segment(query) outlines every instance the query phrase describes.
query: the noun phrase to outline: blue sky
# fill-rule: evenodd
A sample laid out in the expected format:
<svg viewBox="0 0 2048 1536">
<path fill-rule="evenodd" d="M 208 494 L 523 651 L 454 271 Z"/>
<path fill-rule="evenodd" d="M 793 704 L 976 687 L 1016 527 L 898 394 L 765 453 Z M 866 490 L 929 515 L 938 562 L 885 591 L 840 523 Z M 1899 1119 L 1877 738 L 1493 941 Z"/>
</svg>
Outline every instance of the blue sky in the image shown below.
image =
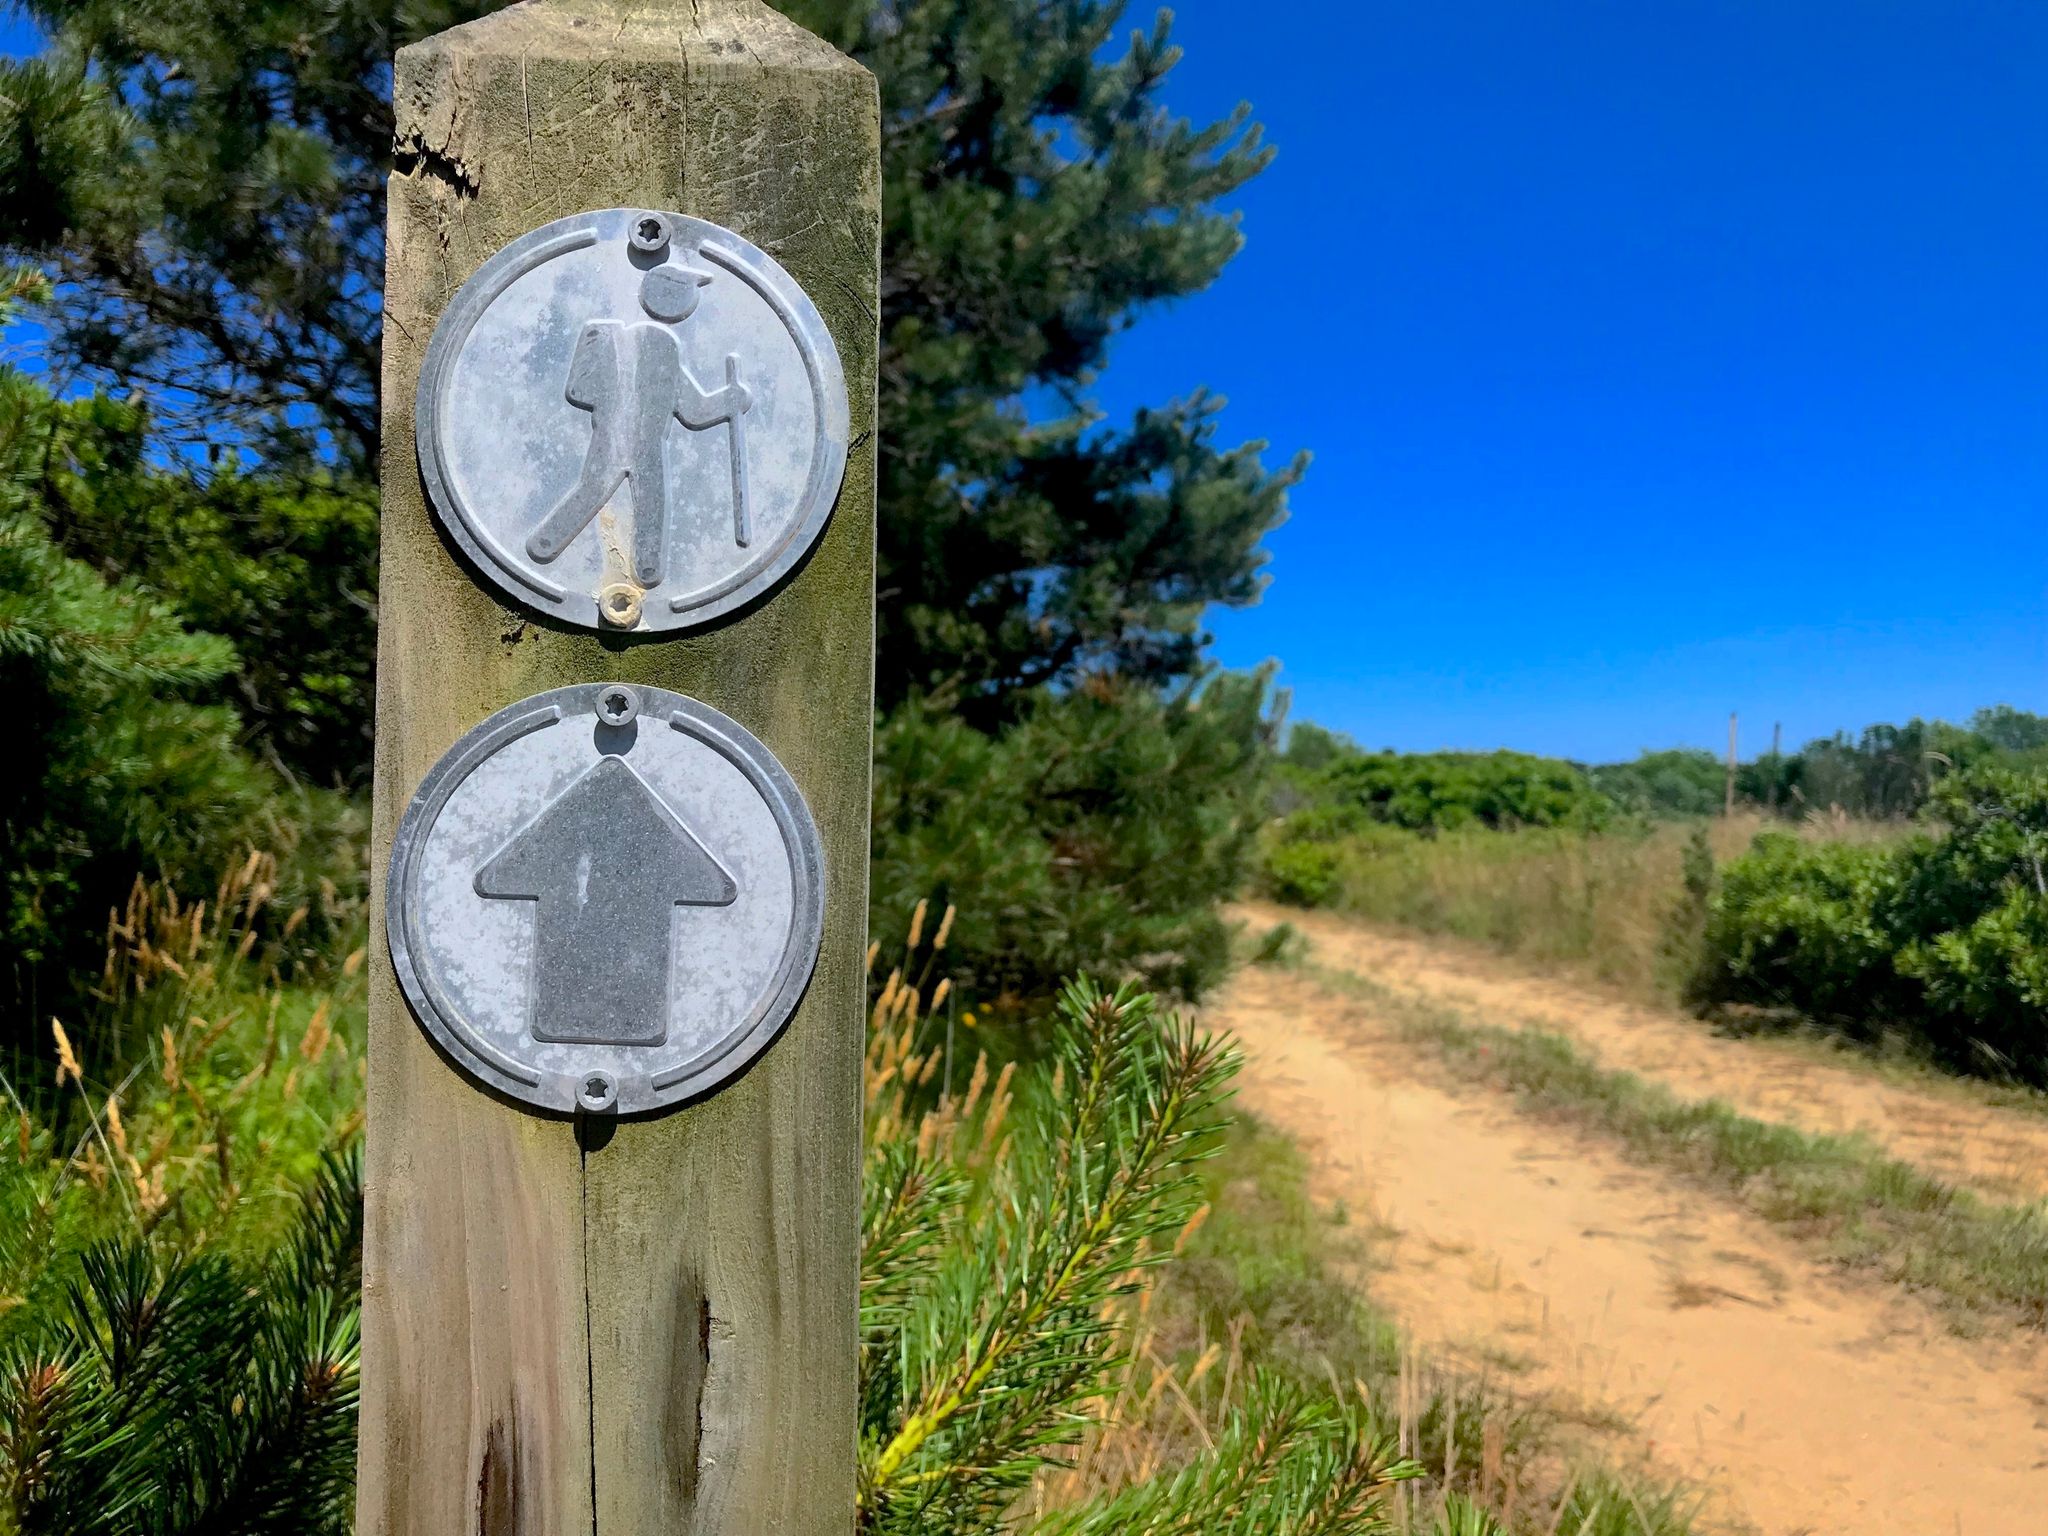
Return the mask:
<svg viewBox="0 0 2048 1536">
<path fill-rule="evenodd" d="M 1316 460 L 1271 548 L 1273 585 L 1258 608 L 1216 615 L 1219 656 L 1234 666 L 1280 657 L 1300 715 L 1400 749 L 1518 747 L 1596 760 L 1677 744 L 1721 745 L 1729 710 L 1742 713 L 1747 756 L 1781 720 L 1788 742 L 1914 713 L 1958 717 L 1992 701 L 2048 709 L 2048 6 L 2036 0 L 1656 0 L 1287 0 L 1183 0 L 1175 31 L 1187 54 L 1166 91 L 1172 108 L 1205 121 L 1249 99 L 1281 155 L 1241 197 L 1247 250 L 1211 291 L 1149 317 L 1120 342 L 1097 396 L 1115 416 L 1205 384 L 1229 397 L 1225 435 L 1270 440 L 1273 463 L 1306 446 Z M 0 24 L 0 49 L 29 51 L 30 35 Z"/>
<path fill-rule="evenodd" d="M 2048 80 L 2048 5 L 1970 0 L 1596 3 L 1184 0 L 1168 104 L 1202 120 L 1249 99 L 1280 154 L 1242 198 L 1247 250 L 1212 291 L 1152 316 L 1123 340 L 1096 393 L 1113 414 L 1205 384 L 1230 397 L 1225 434 L 1271 441 L 1271 463 L 1304 446 L 1316 460 L 1271 548 L 1273 585 L 1259 608 L 1216 616 L 1220 656 L 1233 665 L 1280 657 L 1300 715 L 1400 749 L 1519 747 L 1598 760 L 1676 744 L 1723 745 L 1728 711 L 1741 711 L 1747 756 L 1781 720 L 1788 741 L 1919 713 L 1957 717 L 1997 700 L 2048 711 Z"/>
</svg>

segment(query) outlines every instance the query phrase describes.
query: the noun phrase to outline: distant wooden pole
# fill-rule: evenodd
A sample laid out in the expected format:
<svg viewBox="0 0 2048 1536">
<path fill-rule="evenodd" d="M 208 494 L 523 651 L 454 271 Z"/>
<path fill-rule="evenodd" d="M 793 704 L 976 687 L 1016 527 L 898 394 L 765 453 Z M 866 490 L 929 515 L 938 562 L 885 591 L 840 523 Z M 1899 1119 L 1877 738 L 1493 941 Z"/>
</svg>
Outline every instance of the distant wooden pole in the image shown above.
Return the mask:
<svg viewBox="0 0 2048 1536">
<path fill-rule="evenodd" d="M 1782 722 L 1774 722 L 1773 729 L 1771 755 L 1771 772 L 1768 790 L 1768 809 L 1774 813 L 1778 803 L 1779 780 L 1781 771 Z"/>
<path fill-rule="evenodd" d="M 1730 817 L 1734 814 L 1736 799 L 1736 786 L 1738 747 L 1738 721 L 1736 712 L 1730 712 L 1725 788 L 1724 815 Z"/>
<path fill-rule="evenodd" d="M 396 820 L 423 775 L 464 731 L 501 706 L 564 684 L 610 679 L 672 687 L 726 712 L 767 744 L 799 784 L 823 836 L 829 907 L 816 975 L 786 1034 L 737 1084 L 666 1118 L 620 1123 L 608 1145 L 581 1148 L 572 1125 L 489 1098 L 444 1063 L 409 1015 L 384 952 L 381 903 L 373 942 L 359 1531 L 366 1536 L 797 1536 L 851 1531 L 854 1504 L 863 970 L 871 719 L 879 189 L 879 103 L 869 74 L 756 0 L 530 0 L 402 51 L 395 73 L 398 168 L 391 181 L 383 384 L 383 523 L 373 888 L 381 892 Z M 686 638 L 629 643 L 544 623 L 500 605 L 459 561 L 430 516 L 415 461 L 412 400 L 425 348 L 452 293 L 495 249 L 548 220 L 607 205 L 668 208 L 726 225 L 775 256 L 814 298 L 835 337 L 852 401 L 852 447 L 835 516 L 810 559 L 785 586 L 735 619 Z"/>
</svg>

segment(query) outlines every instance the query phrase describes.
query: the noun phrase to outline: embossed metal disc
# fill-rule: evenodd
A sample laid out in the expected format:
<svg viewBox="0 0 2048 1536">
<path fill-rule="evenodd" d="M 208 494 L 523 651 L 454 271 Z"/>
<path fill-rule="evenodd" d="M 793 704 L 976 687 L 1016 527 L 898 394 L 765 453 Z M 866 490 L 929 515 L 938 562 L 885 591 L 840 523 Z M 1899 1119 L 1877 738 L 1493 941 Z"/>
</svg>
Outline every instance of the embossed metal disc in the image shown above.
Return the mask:
<svg viewBox="0 0 2048 1536">
<path fill-rule="evenodd" d="M 716 621 L 770 589 L 802 560 L 822 532 L 839 490 L 847 451 L 849 411 L 840 358 L 817 307 L 778 262 L 730 231 L 671 211 L 610 209 L 558 220 L 522 236 L 491 257 L 460 289 L 435 331 L 419 381 L 415 429 L 422 478 L 445 527 L 482 573 L 515 602 L 577 625 L 620 631 L 680 630 Z"/>
<path fill-rule="evenodd" d="M 801 998 L 817 958 L 823 923 L 823 854 L 814 822 L 790 775 L 757 739 L 719 711 L 675 693 L 635 684 L 591 684 L 551 690 L 496 713 L 463 737 L 424 778 L 394 837 L 387 891 L 387 937 L 399 980 L 419 1022 L 454 1064 L 481 1083 L 539 1110 L 636 1113 L 662 1109 L 718 1089 L 738 1075 L 772 1043 Z"/>
</svg>

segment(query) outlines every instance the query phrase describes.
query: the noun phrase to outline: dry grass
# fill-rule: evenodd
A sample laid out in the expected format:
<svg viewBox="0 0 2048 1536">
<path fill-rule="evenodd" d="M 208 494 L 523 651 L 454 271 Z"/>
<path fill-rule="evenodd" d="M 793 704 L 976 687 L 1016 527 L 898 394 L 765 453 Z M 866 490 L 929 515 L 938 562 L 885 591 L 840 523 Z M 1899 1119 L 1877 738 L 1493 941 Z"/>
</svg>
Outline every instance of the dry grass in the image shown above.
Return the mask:
<svg viewBox="0 0 2048 1536">
<path fill-rule="evenodd" d="M 1365 917 L 1480 942 L 1521 958 L 1596 979 L 1645 1000 L 1669 1001 L 1678 994 L 1694 962 L 1701 910 L 1686 886 L 1687 845 L 1703 835 L 1716 867 L 1746 850 L 1758 831 L 1771 824 L 1754 812 L 1733 817 L 1612 832 L 1533 829 L 1509 833 L 1475 829 L 1429 838 L 1383 830 L 1351 839 L 1342 846 L 1336 907 Z M 1883 841 L 1902 835 L 1897 823 L 1861 822 L 1836 814 L 1808 818 L 1803 835 L 1826 840 Z"/>
<path fill-rule="evenodd" d="M 52 1077 L 35 1084 L 0 1079 L 0 1100 L 13 1116 L 14 1161 L 35 1218 L 157 1236 L 183 1249 L 213 1241 L 264 1252 L 296 1210 L 296 1197 L 326 1154 L 348 1148 L 362 1130 L 363 949 L 356 947 L 340 962 L 304 967 L 294 958 L 310 916 L 360 937 L 360 915 L 334 897 L 327 913 L 276 908 L 276 862 L 267 854 L 251 853 L 207 901 L 185 904 L 166 885 L 137 882 L 125 907 L 109 916 L 107 959 L 91 1003 L 82 1016 L 45 1020 Z M 39 1274 L 51 1244 L 43 1241 L 15 1257 Z M 34 1279 L 26 1272 L 0 1282 L 0 1299 Z"/>
</svg>

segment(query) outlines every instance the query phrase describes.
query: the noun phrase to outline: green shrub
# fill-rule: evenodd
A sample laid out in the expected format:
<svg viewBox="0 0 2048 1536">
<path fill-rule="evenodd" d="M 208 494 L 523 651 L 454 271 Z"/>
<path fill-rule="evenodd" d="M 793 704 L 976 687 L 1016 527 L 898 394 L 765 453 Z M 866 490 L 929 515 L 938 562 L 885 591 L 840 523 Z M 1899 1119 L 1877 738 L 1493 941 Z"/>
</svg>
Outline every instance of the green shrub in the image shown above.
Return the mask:
<svg viewBox="0 0 2048 1536">
<path fill-rule="evenodd" d="M 1962 1054 L 1982 1058 L 1978 1063 L 2048 1083 L 2048 903 L 2038 891 L 2008 889 L 2004 901 L 1961 927 L 1906 946 L 1896 959 L 1899 972 L 1923 985 L 1931 1018 L 1954 1024 Z"/>
<path fill-rule="evenodd" d="M 169 889 L 140 886 L 117 917 L 97 999 L 63 1023 L 45 1024 L 32 1081 L 55 1092 L 8 1099 L 10 1146 L 0 1158 L 0 1530 L 9 1536 L 342 1533 L 349 1528 L 355 1445 L 359 1272 L 362 1001 L 359 950 L 337 964 L 307 964 L 294 946 L 308 925 L 289 912 L 273 922 L 274 865 L 260 856 L 244 861 L 201 907 L 184 906 Z M 0 1099 L 28 1084 L 0 1077 Z"/>
<path fill-rule="evenodd" d="M 1936 785 L 1925 816 L 1930 832 L 1884 846 L 1802 842 L 1785 833 L 1760 834 L 1750 852 L 1728 864 L 1708 915 L 1701 965 L 1692 990 L 1699 1001 L 1788 1007 L 1862 1038 L 1888 1028 L 1905 1028 L 1950 1065 L 2048 1082 L 2048 773 L 1990 765 L 1965 770 Z"/>
<path fill-rule="evenodd" d="M 121 1536 L 210 1531 L 245 1536 L 347 1532 L 352 1511 L 359 1371 L 360 1161 L 353 1155 L 335 1159 L 308 1192 L 287 1241 L 263 1263 L 239 1262 L 212 1246 L 184 1254 L 133 1231 L 95 1243 L 77 1257 L 67 1306 L 33 1310 L 0 1348 L 0 1530 Z"/>
<path fill-rule="evenodd" d="M 1892 903 L 1882 916 L 1899 938 L 1898 971 L 1924 989 L 1924 1006 L 1943 1051 L 1953 1057 L 2048 1083 L 2048 772 L 1989 767 L 1958 774 L 1936 786 L 1927 814 L 1946 834 L 1919 848 L 1907 862 Z"/>
<path fill-rule="evenodd" d="M 130 578 L 107 578 L 53 537 L 90 486 L 111 497 L 115 484 L 150 478 L 134 464 L 140 441 L 133 408 L 98 396 L 58 402 L 37 381 L 0 367 L 0 693 L 13 735 L 0 775 L 0 1019 L 0 1062 L 23 1050 L 41 1015 L 70 1008 L 95 966 L 108 910 L 120 904 L 137 870 L 170 877 L 195 897 L 210 888 L 217 872 L 253 847 L 288 856 L 285 879 L 307 894 L 323 877 L 344 885 L 360 879 L 361 813 L 339 795 L 303 789 L 245 747 L 239 713 L 221 700 L 239 662 L 227 640 L 189 627 L 163 595 Z"/>
<path fill-rule="evenodd" d="M 202 478 L 152 469 L 138 461 L 146 423 L 140 412 L 123 406 L 111 420 L 96 420 L 91 438 L 45 475 L 44 518 L 59 546 L 109 579 L 128 580 L 162 602 L 194 629 L 235 637 L 233 665 L 211 696 L 234 704 L 252 741 L 309 783 L 366 787 L 370 760 L 378 517 L 375 486 L 322 475 L 299 477 L 244 472 L 231 458 Z"/>
<path fill-rule="evenodd" d="M 922 1536 L 1189 1536 L 1198 1531 L 1263 1536 L 1365 1536 L 1385 1530 L 1390 1486 L 1421 1471 L 1396 1457 L 1382 1418 L 1342 1390 L 1259 1371 L 1201 1412 L 1202 1444 L 1120 1461 L 1035 1513 L 1025 1490 L 1095 1447 L 1124 1448 L 1113 1436 L 1142 1436 L 1155 1394 L 1144 1389 L 1143 1291 L 1205 1215 L 1202 1164 L 1219 1143 L 1222 1107 L 1237 1060 L 1224 1042 L 1158 1013 L 1153 999 L 1127 987 L 1110 994 L 1084 981 L 1065 988 L 1052 1011 L 1050 1062 L 988 1084 L 984 1061 L 965 1098 L 928 1103 L 909 1089 L 937 1043 L 919 1040 L 918 1019 L 881 1005 L 871 1047 L 862 1303 L 859 1530 Z"/>
<path fill-rule="evenodd" d="M 1166 696 L 1148 687 L 1100 679 L 1075 692 L 1041 694 L 1019 721 L 994 734 L 974 729 L 938 701 L 918 701 L 884 717 L 877 729 L 871 901 L 881 927 L 927 898 L 956 909 L 948 961 L 957 983 L 984 997 L 1043 994 L 1075 971 L 1142 976 L 1155 987 L 1193 996 L 1218 979 L 1228 966 L 1228 932 L 1215 907 L 1241 885 L 1255 824 L 1260 773 L 1270 749 L 1267 678 L 1262 675 L 1220 675 L 1203 688 Z"/>
<path fill-rule="evenodd" d="M 1334 844 L 1297 839 L 1279 841 L 1265 851 L 1261 859 L 1260 882 L 1266 894 L 1279 901 L 1298 906 L 1314 908 L 1330 905 L 1341 891 L 1342 851 Z"/>
<path fill-rule="evenodd" d="M 1618 805 L 1637 814 L 1667 818 L 1688 818 L 1712 815 L 1723 808 L 1726 786 L 1724 764 L 1712 753 L 1701 748 L 1645 752 L 1632 762 L 1596 766 L 1588 771 L 1592 784 Z"/>
<path fill-rule="evenodd" d="M 1334 802 L 1359 806 L 1374 820 L 1417 831 L 1452 831 L 1475 824 L 1491 828 L 1599 825 L 1610 817 L 1612 806 L 1576 764 L 1500 750 L 1493 753 L 1363 754 L 1341 759 L 1328 770 L 1327 781 Z"/>
<path fill-rule="evenodd" d="M 1749 852 L 1729 863 L 1708 913 L 1700 978 L 1693 995 L 1701 1004 L 1734 1001 L 1793 1008 L 1867 1034 L 1883 1015 L 1900 1010 L 1899 984 L 1891 963 L 1896 944 L 1878 921 L 1877 910 L 1896 885 L 1899 857 L 1886 846 L 1804 842 L 1790 832 L 1760 832 Z"/>
</svg>

